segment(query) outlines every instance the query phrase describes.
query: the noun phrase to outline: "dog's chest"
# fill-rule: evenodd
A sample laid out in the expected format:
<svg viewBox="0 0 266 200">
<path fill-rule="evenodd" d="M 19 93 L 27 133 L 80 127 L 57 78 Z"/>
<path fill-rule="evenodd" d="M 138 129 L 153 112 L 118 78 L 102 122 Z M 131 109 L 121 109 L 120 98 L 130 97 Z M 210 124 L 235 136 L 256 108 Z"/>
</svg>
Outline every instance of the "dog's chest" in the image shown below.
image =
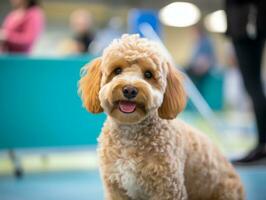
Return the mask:
<svg viewBox="0 0 266 200">
<path fill-rule="evenodd" d="M 131 159 L 118 159 L 115 163 L 115 172 L 117 173 L 116 176 L 116 180 L 122 188 L 126 191 L 127 195 L 133 199 L 145 199 L 146 197 L 142 188 L 138 180 L 139 178 L 139 173 L 137 169 L 137 165 L 135 161 Z"/>
</svg>

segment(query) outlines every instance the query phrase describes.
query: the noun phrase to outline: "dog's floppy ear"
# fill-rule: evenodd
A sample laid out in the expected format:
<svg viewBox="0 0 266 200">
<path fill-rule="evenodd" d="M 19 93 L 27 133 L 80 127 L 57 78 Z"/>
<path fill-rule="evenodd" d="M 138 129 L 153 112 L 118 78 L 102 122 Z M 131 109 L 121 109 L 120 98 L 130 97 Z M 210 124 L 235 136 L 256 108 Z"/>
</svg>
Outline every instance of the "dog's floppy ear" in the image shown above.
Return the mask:
<svg viewBox="0 0 266 200">
<path fill-rule="evenodd" d="M 85 65 L 82 69 L 84 76 L 80 79 L 79 84 L 79 92 L 85 108 L 90 112 L 95 113 L 99 113 L 104 111 L 100 105 L 99 94 L 101 79 L 102 76 L 100 68 L 101 62 L 101 58 L 96 58 L 89 64 Z"/>
<path fill-rule="evenodd" d="M 166 90 L 164 96 L 163 102 L 161 106 L 158 110 L 158 112 L 159 116 L 163 119 L 174 119 L 177 115 L 179 113 L 183 110 L 186 104 L 186 95 L 182 84 L 182 80 L 183 78 L 180 72 L 179 72 L 172 66 L 167 62 L 165 67 L 169 68 L 168 69 L 167 82 Z"/>
</svg>

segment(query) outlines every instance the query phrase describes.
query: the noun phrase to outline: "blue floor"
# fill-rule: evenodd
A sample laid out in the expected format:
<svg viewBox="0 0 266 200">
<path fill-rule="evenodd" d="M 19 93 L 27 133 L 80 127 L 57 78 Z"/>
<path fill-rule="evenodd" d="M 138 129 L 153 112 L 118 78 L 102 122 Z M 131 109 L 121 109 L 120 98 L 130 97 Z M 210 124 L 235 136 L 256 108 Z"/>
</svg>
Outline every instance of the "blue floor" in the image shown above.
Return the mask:
<svg viewBox="0 0 266 200">
<path fill-rule="evenodd" d="M 254 167 L 241 167 L 237 168 L 239 174 L 240 174 L 242 181 L 244 184 L 247 197 L 247 200 L 266 200 L 266 166 L 262 166 L 258 167 L 252 166 Z"/>
<path fill-rule="evenodd" d="M 63 172 L 39 174 L 26 175 L 22 180 L 16 180 L 15 178 L 8 176 L 4 176 L 0 177 L 0 200 L 103 200 L 103 190 L 101 184 L 99 175 L 97 171 L 87 171 L 85 172 Z M 244 183 L 247 194 L 248 200 L 266 200 L 266 167 L 242 167 L 237 169 Z"/>
<path fill-rule="evenodd" d="M 0 177 L 0 200 L 103 200 L 103 190 L 101 185 L 100 178 L 98 172 L 94 171 L 89 171 L 87 172 L 67 172 L 40 174 L 31 175 L 27 175 L 21 180 L 17 180 L 12 177 Z"/>
</svg>

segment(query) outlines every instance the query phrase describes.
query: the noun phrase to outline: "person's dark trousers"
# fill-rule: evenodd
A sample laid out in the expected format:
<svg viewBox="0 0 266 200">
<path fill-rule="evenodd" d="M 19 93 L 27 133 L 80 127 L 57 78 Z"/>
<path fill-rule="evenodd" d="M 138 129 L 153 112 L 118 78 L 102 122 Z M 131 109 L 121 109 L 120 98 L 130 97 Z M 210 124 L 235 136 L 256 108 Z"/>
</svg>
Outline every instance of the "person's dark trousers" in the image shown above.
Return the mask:
<svg viewBox="0 0 266 200">
<path fill-rule="evenodd" d="M 251 98 L 255 114 L 257 124 L 258 134 L 258 144 L 266 144 L 266 98 L 263 91 L 262 71 L 262 60 L 264 45 L 264 36 L 263 38 L 251 39 L 243 39 L 233 40 L 233 42 L 240 69 L 246 89 Z M 241 101 L 241 99 L 238 100 Z"/>
</svg>

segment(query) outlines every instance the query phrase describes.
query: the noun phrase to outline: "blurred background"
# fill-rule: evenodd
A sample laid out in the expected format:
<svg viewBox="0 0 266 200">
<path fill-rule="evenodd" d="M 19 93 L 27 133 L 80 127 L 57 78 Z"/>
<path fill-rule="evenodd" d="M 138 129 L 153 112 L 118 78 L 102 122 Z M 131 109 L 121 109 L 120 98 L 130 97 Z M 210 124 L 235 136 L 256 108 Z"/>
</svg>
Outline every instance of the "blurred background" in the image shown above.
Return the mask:
<svg viewBox="0 0 266 200">
<path fill-rule="evenodd" d="M 92 115 L 83 108 L 77 92 L 77 83 L 80 77 L 80 68 L 95 57 L 101 55 L 102 51 L 114 38 L 118 38 L 124 33 L 138 33 L 143 36 L 161 43 L 177 65 L 187 76 L 185 84 L 189 99 L 186 109 L 179 117 L 206 133 L 219 147 L 228 159 L 240 158 L 257 145 L 257 130 L 250 97 L 245 90 L 236 55 L 230 37 L 226 36 L 227 25 L 224 0 L 165 1 L 155 0 L 151 1 L 131 0 L 46 0 L 39 1 L 17 0 L 0 0 L 0 196 L 0 200 L 61 199 L 94 199 L 103 199 L 103 190 L 98 171 L 96 151 L 97 140 L 105 115 Z M 266 164 L 236 167 L 246 187 L 248 200 L 266 200 Z M 21 30 L 26 27 L 30 30 L 24 35 L 15 33 L 11 30 Z M 265 81 L 265 67 L 262 67 L 261 75 Z"/>
</svg>

